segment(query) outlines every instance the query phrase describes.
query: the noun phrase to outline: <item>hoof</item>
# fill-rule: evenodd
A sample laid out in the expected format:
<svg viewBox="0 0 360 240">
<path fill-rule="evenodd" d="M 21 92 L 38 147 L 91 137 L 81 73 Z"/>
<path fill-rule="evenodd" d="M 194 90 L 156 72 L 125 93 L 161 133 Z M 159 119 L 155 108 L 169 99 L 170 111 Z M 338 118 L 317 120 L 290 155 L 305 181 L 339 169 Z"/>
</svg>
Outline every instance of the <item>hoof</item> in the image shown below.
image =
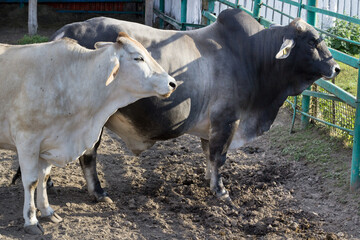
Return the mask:
<svg viewBox="0 0 360 240">
<path fill-rule="evenodd" d="M 46 221 L 55 223 L 59 223 L 64 220 L 58 215 L 58 214 L 54 212 L 53 214 L 49 216 L 42 217 L 40 218 Z"/>
<path fill-rule="evenodd" d="M 36 225 L 29 225 L 24 227 L 25 232 L 32 235 L 43 235 L 44 233 L 44 231 L 42 227 L 38 222 Z"/>
<path fill-rule="evenodd" d="M 238 210 L 238 206 L 235 205 L 229 195 L 229 193 L 226 189 L 225 191 L 220 193 L 216 193 L 217 198 L 225 203 L 226 205 L 235 210 Z"/>
<path fill-rule="evenodd" d="M 113 203 L 112 199 L 110 197 L 106 196 L 102 196 L 96 199 L 98 203 L 99 202 L 112 203 Z"/>
<path fill-rule="evenodd" d="M 47 190 L 48 190 L 54 187 L 54 184 L 52 180 L 50 179 L 48 179 L 46 186 L 47 186 Z"/>
</svg>

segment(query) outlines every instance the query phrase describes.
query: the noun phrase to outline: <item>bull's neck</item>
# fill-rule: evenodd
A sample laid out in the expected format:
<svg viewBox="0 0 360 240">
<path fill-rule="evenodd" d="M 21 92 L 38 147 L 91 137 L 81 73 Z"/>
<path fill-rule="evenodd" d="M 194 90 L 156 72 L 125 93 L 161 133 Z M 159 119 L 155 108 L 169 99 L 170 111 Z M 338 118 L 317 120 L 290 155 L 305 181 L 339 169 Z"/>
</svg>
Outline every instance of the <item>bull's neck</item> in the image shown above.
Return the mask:
<svg viewBox="0 0 360 240">
<path fill-rule="evenodd" d="M 249 54 L 250 58 L 244 60 L 246 61 L 250 72 L 249 76 L 255 79 L 250 80 L 253 84 L 253 93 L 255 104 L 257 106 L 272 104 L 280 104 L 279 102 L 284 101 L 289 92 L 289 80 L 294 77 L 291 75 L 292 69 L 287 63 L 286 59 L 276 59 L 275 57 L 281 46 L 283 41 L 284 32 L 284 28 L 277 28 L 275 29 L 266 29 L 250 37 L 250 46 L 248 50 L 246 50 L 252 52 Z"/>
</svg>

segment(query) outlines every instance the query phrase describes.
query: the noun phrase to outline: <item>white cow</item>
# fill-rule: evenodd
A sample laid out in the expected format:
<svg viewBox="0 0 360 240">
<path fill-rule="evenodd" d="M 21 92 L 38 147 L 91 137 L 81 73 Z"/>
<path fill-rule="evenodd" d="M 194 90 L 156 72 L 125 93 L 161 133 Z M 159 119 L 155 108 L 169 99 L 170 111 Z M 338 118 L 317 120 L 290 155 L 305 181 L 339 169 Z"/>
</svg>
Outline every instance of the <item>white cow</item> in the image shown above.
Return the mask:
<svg viewBox="0 0 360 240">
<path fill-rule="evenodd" d="M 49 205 L 46 190 L 46 181 L 49 175 L 52 165 L 63 166 L 79 157 L 98 140 L 102 128 L 106 121 L 116 110 L 144 97 L 155 96 L 168 97 L 176 87 L 176 81 L 166 73 L 149 54 L 142 45 L 124 33 L 120 33 L 115 43 L 96 43 L 96 50 L 90 50 L 80 46 L 76 41 L 68 39 L 47 43 L 22 46 L 0 45 L 0 148 L 17 150 L 21 169 L 24 189 L 24 203 L 23 216 L 25 220 L 25 231 L 31 234 L 43 234 L 43 230 L 36 217 L 36 209 L 34 199 L 34 192 L 37 187 L 37 207 L 43 216 L 56 223 L 62 220 Z"/>
</svg>

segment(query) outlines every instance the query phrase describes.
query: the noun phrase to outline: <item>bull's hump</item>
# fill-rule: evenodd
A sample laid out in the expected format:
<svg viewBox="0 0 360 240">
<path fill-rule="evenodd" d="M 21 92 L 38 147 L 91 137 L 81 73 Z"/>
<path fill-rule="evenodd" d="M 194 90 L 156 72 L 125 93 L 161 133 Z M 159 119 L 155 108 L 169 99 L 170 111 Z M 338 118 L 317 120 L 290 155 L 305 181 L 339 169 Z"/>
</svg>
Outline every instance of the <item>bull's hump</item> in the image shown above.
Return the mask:
<svg viewBox="0 0 360 240">
<path fill-rule="evenodd" d="M 240 9 L 228 9 L 223 11 L 218 15 L 217 22 L 224 26 L 227 30 L 231 32 L 236 31 L 244 32 L 245 34 L 252 35 L 264 29 L 264 27 L 259 23 L 251 16 L 245 12 Z"/>
</svg>

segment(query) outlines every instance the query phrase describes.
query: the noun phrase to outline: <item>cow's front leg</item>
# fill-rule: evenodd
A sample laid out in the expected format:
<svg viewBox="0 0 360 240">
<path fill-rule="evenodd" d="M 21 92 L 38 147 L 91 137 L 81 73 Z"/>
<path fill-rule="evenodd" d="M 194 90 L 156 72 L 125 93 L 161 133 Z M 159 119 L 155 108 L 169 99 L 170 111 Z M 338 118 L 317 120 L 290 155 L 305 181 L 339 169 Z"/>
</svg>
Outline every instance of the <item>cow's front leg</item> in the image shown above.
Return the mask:
<svg viewBox="0 0 360 240">
<path fill-rule="evenodd" d="M 224 186 L 221 175 L 218 169 L 225 164 L 226 159 L 226 155 L 230 144 L 239 123 L 240 122 L 235 120 L 233 121 L 221 123 L 217 121 L 212 122 L 210 132 L 208 145 L 205 141 L 201 141 L 203 146 L 209 145 L 208 146 L 208 150 L 203 152 L 208 152 L 208 157 L 206 173 L 206 177 L 210 177 L 210 189 L 215 193 L 217 197 L 231 204 L 232 202 L 228 192 Z"/>
<path fill-rule="evenodd" d="M 37 206 L 41 213 L 42 218 L 55 223 L 58 223 L 62 221 L 62 218 L 54 212 L 54 211 L 50 206 L 48 201 L 47 190 L 47 181 L 49 177 L 51 169 L 52 166 L 46 161 L 42 159 L 39 159 L 39 163 L 38 168 L 39 170 L 38 175 L 39 183 L 37 189 Z"/>
<path fill-rule="evenodd" d="M 22 173 L 22 179 L 24 190 L 24 198 L 23 217 L 25 221 L 24 225 L 24 229 L 27 233 L 35 235 L 39 235 L 45 233 L 42 227 L 39 223 L 36 217 L 36 209 L 35 205 L 34 196 L 35 190 L 38 184 L 38 167 L 39 153 L 34 151 L 30 150 L 28 146 L 17 146 L 18 153 L 20 166 Z"/>
<path fill-rule="evenodd" d="M 90 149 L 86 151 L 84 155 L 79 158 L 80 164 L 82 168 L 85 179 L 86 179 L 88 191 L 90 195 L 93 195 L 98 202 L 105 202 L 110 203 L 114 202 L 108 197 L 108 195 L 101 186 L 98 176 L 96 168 L 96 163 L 97 149 L 100 143 L 100 139 L 95 145 L 93 149 Z"/>
</svg>

